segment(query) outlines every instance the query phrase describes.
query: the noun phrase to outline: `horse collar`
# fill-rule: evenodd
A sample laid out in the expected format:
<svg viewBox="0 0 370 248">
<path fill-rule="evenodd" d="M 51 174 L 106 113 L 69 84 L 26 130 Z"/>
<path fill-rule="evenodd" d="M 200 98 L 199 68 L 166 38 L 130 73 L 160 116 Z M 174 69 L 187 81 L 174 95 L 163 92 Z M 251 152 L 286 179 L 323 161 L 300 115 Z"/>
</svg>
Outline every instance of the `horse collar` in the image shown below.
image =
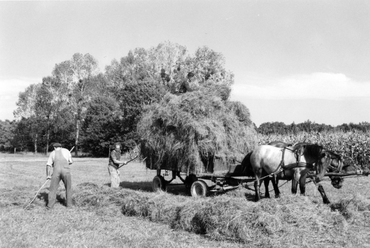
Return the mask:
<svg viewBox="0 0 370 248">
<path fill-rule="evenodd" d="M 299 155 L 298 151 L 293 150 L 286 147 L 285 147 L 283 148 L 282 149 L 282 159 L 278 167 L 279 170 L 280 167 L 284 169 L 289 169 L 285 166 L 284 162 L 285 152 L 285 150 L 289 150 L 295 154 L 296 160 L 296 164 L 298 168 L 300 165 L 300 153 Z"/>
<path fill-rule="evenodd" d="M 278 170 L 280 167 L 284 168 L 285 167 L 284 160 L 285 153 L 286 147 L 285 147 L 283 148 L 282 149 L 282 159 L 279 165 Z"/>
</svg>

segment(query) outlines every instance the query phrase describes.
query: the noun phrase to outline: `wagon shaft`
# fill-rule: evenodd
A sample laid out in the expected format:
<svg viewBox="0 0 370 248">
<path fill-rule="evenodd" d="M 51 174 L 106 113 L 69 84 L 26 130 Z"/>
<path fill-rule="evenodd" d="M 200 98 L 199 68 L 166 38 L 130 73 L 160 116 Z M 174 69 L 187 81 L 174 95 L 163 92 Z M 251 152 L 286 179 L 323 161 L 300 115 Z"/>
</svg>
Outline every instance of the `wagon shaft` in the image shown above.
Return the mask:
<svg viewBox="0 0 370 248">
<path fill-rule="evenodd" d="M 355 171 L 343 173 L 325 173 L 325 176 L 341 176 L 339 177 L 347 176 L 360 175 L 364 176 L 368 176 L 370 173 L 370 171 L 367 171 L 357 170 Z"/>
</svg>

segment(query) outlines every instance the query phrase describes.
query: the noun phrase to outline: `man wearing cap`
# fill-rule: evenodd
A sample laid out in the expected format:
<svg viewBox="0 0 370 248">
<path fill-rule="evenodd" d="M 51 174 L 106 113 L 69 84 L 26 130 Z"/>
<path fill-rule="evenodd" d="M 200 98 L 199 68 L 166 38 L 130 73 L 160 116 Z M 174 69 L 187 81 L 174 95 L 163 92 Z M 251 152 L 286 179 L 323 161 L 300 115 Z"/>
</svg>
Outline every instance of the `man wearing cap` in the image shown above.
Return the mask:
<svg viewBox="0 0 370 248">
<path fill-rule="evenodd" d="M 49 156 L 46 167 L 47 179 L 51 179 L 49 191 L 47 208 L 52 209 L 56 201 L 56 194 L 59 184 L 60 180 L 62 180 L 64 184 L 66 191 L 66 206 L 71 208 L 72 204 L 72 195 L 71 182 L 70 165 L 73 163 L 71 154 L 69 150 L 62 147 L 60 143 L 54 143 L 53 145 L 54 149 Z"/>
<path fill-rule="evenodd" d="M 114 150 L 110 152 L 109 158 L 108 171 L 110 176 L 111 182 L 111 187 L 114 188 L 119 188 L 120 182 L 120 175 L 119 168 L 121 165 L 125 165 L 128 163 L 124 161 L 119 160 L 121 159 L 121 144 L 119 143 L 115 143 L 114 148 Z"/>
</svg>

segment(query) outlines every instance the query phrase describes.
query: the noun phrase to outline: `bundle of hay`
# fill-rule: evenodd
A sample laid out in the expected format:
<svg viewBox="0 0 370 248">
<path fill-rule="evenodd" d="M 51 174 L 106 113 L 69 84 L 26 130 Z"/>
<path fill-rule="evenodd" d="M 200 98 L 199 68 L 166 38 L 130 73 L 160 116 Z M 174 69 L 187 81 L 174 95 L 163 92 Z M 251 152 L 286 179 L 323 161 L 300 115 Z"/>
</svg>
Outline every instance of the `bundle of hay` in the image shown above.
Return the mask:
<svg viewBox="0 0 370 248">
<path fill-rule="evenodd" d="M 74 197 L 75 205 L 84 209 L 92 210 L 101 215 L 116 215 L 123 214 L 127 216 L 135 216 L 147 219 L 155 222 L 164 223 L 176 230 L 182 230 L 203 235 L 214 240 L 229 240 L 243 243 L 257 247 L 314 247 L 318 246 L 339 247 L 350 246 L 354 244 L 360 245 L 367 242 L 370 204 L 368 200 L 360 195 L 332 204 L 331 209 L 328 205 L 315 203 L 311 198 L 303 196 L 286 195 L 276 199 L 264 199 L 256 203 L 247 201 L 244 196 L 230 196 L 226 195 L 204 198 L 196 198 L 170 194 L 163 192 L 156 193 L 137 191 L 126 189 L 113 189 L 106 187 L 101 187 L 91 183 L 78 185 Z"/>
<path fill-rule="evenodd" d="M 215 90 L 208 90 L 204 89 L 198 91 L 190 92 L 180 95 L 167 94 L 160 103 L 149 106 L 138 124 L 138 132 L 142 139 L 141 150 L 143 157 L 147 157 L 146 162 L 149 169 L 165 169 L 184 172 L 188 174 L 194 174 L 208 172 L 212 173 L 216 170 L 215 157 L 223 164 L 223 169 L 227 170 L 227 165 L 236 161 L 241 161 L 248 152 L 253 149 L 256 144 L 256 133 L 253 126 L 248 109 L 242 103 L 228 101 L 223 98 L 222 94 Z"/>
<path fill-rule="evenodd" d="M 276 199 L 263 200 L 257 203 L 247 201 L 243 198 L 225 196 L 219 196 L 212 198 L 192 198 L 181 196 L 174 196 L 162 192 L 157 194 L 149 193 L 136 194 L 129 198 L 125 198 L 121 210 L 124 215 L 144 217 L 152 221 L 165 223 L 174 229 L 178 229 L 204 235 L 215 240 L 230 240 L 257 246 L 285 247 L 291 245 L 301 247 L 310 244 L 329 244 L 333 242 L 332 237 L 339 237 L 347 230 L 348 224 L 343 216 L 337 212 L 331 212 L 329 207 L 323 204 L 317 205 L 306 197 L 289 195 Z M 137 202 L 145 202 L 142 206 Z M 337 244 L 344 240 L 336 240 Z"/>
<path fill-rule="evenodd" d="M 368 225 L 369 227 L 370 215 L 370 200 L 359 194 L 355 194 L 349 199 L 342 199 L 337 203 L 331 205 L 331 208 L 338 211 L 345 217 L 348 222 L 352 222 L 359 223 L 362 225 Z"/>
</svg>

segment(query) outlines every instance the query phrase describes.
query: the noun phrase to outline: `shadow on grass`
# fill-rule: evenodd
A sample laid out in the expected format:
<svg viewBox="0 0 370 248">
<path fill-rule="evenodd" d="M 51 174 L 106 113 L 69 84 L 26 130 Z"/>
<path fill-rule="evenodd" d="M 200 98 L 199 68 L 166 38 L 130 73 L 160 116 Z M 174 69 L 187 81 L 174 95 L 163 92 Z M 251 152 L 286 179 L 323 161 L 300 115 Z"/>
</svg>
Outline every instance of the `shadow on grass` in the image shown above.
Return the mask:
<svg viewBox="0 0 370 248">
<path fill-rule="evenodd" d="M 148 192 L 153 192 L 152 186 L 152 182 L 145 181 L 137 182 L 127 182 L 123 181 L 120 183 L 120 187 L 123 188 Z M 176 195 L 188 195 L 186 192 L 186 190 L 184 184 L 168 184 L 166 188 L 166 192 Z M 110 187 L 110 183 L 106 183 L 108 184 L 104 184 L 104 186 Z"/>
<path fill-rule="evenodd" d="M 65 190 L 63 189 L 59 189 L 56 195 L 56 203 L 59 203 L 63 205 L 64 206 L 66 206 Z M 42 191 L 38 194 L 37 199 L 42 202 L 44 202 L 45 207 L 48 203 L 48 198 L 49 188 L 44 188 L 43 191 Z"/>
<path fill-rule="evenodd" d="M 120 187 L 123 188 L 148 192 L 153 192 L 152 186 L 152 182 L 145 181 L 137 182 L 127 182 L 123 181 L 120 183 Z M 166 188 L 166 192 L 171 194 L 176 195 L 190 196 L 187 190 L 186 189 L 184 184 L 169 184 Z M 209 194 L 214 196 L 217 195 L 226 194 L 245 197 L 248 201 L 255 201 L 255 197 L 254 193 L 248 192 L 245 190 L 237 192 L 239 190 L 232 190 L 221 193 L 215 193 Z M 109 187 L 110 187 L 110 183 L 107 183 L 103 185 Z"/>
</svg>

